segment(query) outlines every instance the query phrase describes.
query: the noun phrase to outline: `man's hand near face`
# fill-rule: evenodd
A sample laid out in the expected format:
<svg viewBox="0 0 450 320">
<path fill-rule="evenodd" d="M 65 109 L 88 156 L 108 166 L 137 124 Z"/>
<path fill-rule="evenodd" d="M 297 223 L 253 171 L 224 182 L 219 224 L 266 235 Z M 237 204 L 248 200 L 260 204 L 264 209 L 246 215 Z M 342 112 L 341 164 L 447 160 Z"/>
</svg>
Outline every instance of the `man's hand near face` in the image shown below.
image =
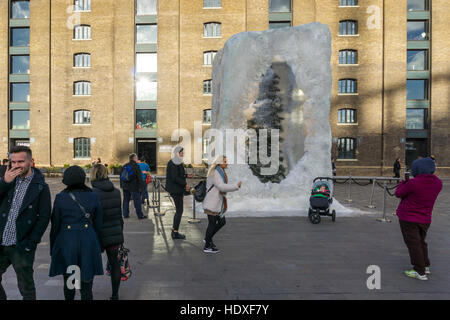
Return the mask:
<svg viewBox="0 0 450 320">
<path fill-rule="evenodd" d="M 5 173 L 4 180 L 6 183 L 10 183 L 13 182 L 16 177 L 22 174 L 22 170 L 23 171 L 21 167 L 17 167 L 11 168 L 8 167 Z"/>
</svg>

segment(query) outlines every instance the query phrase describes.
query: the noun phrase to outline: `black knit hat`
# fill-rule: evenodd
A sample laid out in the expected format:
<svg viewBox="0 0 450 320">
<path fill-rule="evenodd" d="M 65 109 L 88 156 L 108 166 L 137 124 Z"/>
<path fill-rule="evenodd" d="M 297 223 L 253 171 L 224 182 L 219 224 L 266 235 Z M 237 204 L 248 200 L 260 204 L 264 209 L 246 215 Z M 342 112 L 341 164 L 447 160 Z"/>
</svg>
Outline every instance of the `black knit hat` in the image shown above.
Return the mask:
<svg viewBox="0 0 450 320">
<path fill-rule="evenodd" d="M 63 180 L 62 179 L 63 184 L 67 185 L 68 186 L 80 184 L 84 184 L 85 183 L 86 175 L 85 171 L 80 167 L 75 165 L 68 168 L 64 171 Z"/>
</svg>

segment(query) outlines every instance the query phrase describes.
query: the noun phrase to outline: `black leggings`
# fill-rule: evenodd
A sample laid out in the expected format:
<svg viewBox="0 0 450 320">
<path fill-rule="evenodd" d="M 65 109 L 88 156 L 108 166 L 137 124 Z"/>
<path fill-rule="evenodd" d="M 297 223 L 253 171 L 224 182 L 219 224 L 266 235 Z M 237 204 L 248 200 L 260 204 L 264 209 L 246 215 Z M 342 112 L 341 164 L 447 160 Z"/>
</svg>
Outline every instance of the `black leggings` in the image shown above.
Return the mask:
<svg viewBox="0 0 450 320">
<path fill-rule="evenodd" d="M 93 300 L 92 288 L 93 284 L 93 280 L 89 280 L 91 281 L 81 281 L 81 289 L 80 287 L 81 300 Z M 67 286 L 67 281 L 70 275 L 64 275 L 64 294 L 65 300 L 74 300 L 75 296 L 75 289 L 69 289 Z"/>
<path fill-rule="evenodd" d="M 207 215 L 208 217 L 208 226 L 206 232 L 205 239 L 206 243 L 206 247 L 210 247 L 211 243 L 213 237 L 226 223 L 225 217 L 221 218 L 219 216 Z"/>
<path fill-rule="evenodd" d="M 177 230 L 177 232 L 182 218 L 183 210 L 183 195 L 177 195 L 173 194 L 171 195 L 172 197 L 176 208 L 176 212 L 174 216 L 173 223 L 173 230 Z"/>
<path fill-rule="evenodd" d="M 106 253 L 107 255 L 108 261 L 111 267 L 111 276 L 112 292 L 112 296 L 114 297 L 118 297 L 118 293 L 121 279 L 121 273 L 120 266 L 118 258 L 118 248 L 115 246 L 111 246 L 113 247 L 109 247 L 105 248 Z"/>
</svg>

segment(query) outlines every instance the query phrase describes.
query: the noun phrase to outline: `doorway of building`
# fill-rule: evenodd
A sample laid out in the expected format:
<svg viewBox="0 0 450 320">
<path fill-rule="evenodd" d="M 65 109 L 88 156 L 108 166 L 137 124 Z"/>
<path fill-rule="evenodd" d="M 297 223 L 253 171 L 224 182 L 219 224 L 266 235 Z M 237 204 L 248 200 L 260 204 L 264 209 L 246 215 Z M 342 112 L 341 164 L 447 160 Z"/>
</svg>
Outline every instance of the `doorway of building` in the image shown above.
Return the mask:
<svg viewBox="0 0 450 320">
<path fill-rule="evenodd" d="M 418 158 L 419 156 L 422 157 L 426 157 L 427 155 L 427 139 L 411 138 L 410 139 L 406 139 L 405 158 L 406 166 L 411 169 L 412 162 Z"/>
<path fill-rule="evenodd" d="M 139 158 L 144 157 L 145 161 L 149 166 L 152 172 L 156 172 L 157 169 L 156 140 L 148 139 L 137 139 L 137 153 Z"/>
</svg>

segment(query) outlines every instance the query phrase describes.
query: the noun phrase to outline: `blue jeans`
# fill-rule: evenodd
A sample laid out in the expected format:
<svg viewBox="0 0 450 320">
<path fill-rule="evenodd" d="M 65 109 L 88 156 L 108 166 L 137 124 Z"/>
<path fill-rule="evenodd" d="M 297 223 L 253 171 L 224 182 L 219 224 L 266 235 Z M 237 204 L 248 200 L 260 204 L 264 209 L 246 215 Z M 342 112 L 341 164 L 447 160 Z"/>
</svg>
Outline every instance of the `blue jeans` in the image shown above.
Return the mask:
<svg viewBox="0 0 450 320">
<path fill-rule="evenodd" d="M 142 211 L 141 194 L 140 192 L 131 192 L 128 190 L 123 190 L 123 198 L 124 196 L 123 205 L 123 216 L 125 217 L 129 217 L 129 203 L 131 199 L 133 199 L 134 205 L 138 218 L 142 218 L 144 216 Z"/>
<path fill-rule="evenodd" d="M 142 203 L 144 203 L 146 199 L 147 201 L 149 200 L 148 185 L 146 184 L 143 191 L 142 191 L 141 195 Z"/>
</svg>

